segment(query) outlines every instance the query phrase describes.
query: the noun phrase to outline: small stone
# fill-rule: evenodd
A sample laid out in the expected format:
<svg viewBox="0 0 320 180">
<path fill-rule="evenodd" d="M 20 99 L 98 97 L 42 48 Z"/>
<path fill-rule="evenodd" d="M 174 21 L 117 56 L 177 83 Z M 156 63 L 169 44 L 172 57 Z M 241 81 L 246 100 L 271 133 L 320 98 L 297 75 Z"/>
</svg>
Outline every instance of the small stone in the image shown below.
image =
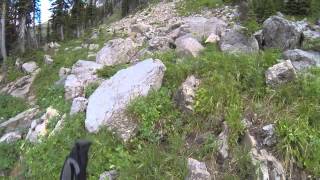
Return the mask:
<svg viewBox="0 0 320 180">
<path fill-rule="evenodd" d="M 217 35 L 212 33 L 212 35 L 211 33 L 205 42 L 206 43 L 216 43 L 220 41 L 220 37 Z"/>
<path fill-rule="evenodd" d="M 178 53 L 183 55 L 197 57 L 204 48 L 195 38 L 191 37 L 186 35 L 186 36 L 181 37 L 177 39 L 176 39 L 175 43 L 176 47 L 176 50 Z"/>
<path fill-rule="evenodd" d="M 70 110 L 70 115 L 73 115 L 80 112 L 85 112 L 88 102 L 88 100 L 86 98 L 82 97 L 78 97 L 74 99 L 72 103 L 71 112 Z"/>
<path fill-rule="evenodd" d="M 112 171 L 107 171 L 101 174 L 99 178 L 99 180 L 116 180 L 118 175 L 117 171 L 115 170 L 110 170 Z"/>
<path fill-rule="evenodd" d="M 209 172 L 207 170 L 206 166 L 204 162 L 200 162 L 194 159 L 190 158 L 188 158 L 188 167 L 189 173 L 186 179 L 187 180 L 211 180 L 211 176 Z"/>
<path fill-rule="evenodd" d="M 90 44 L 89 47 L 90 52 L 91 51 L 99 49 L 99 45 L 97 44 Z"/>
<path fill-rule="evenodd" d="M 37 62 L 32 61 L 30 62 L 24 63 L 22 66 L 22 70 L 27 73 L 31 73 L 35 71 L 38 67 L 36 63 Z"/>
<path fill-rule="evenodd" d="M 50 65 L 51 63 L 52 65 L 54 61 L 53 60 L 50 55 L 44 55 L 44 63 Z"/>
</svg>

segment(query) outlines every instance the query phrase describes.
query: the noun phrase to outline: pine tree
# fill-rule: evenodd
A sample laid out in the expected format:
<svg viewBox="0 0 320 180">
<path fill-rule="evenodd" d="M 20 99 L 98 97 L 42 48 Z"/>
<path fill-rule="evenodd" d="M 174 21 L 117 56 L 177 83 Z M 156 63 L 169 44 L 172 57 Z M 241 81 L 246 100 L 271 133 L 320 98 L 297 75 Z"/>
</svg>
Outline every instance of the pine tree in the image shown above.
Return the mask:
<svg viewBox="0 0 320 180">
<path fill-rule="evenodd" d="M 81 34 L 81 32 L 84 22 L 85 16 L 84 11 L 85 13 L 85 3 L 81 0 L 74 0 L 73 6 L 71 10 L 71 12 L 72 26 L 75 27 L 76 31 L 76 37 L 79 38 Z"/>
<path fill-rule="evenodd" d="M 69 4 L 64 0 L 54 0 L 54 2 L 52 4 L 52 9 L 51 7 L 52 15 L 52 19 L 53 27 L 55 30 L 56 34 L 59 34 L 60 36 L 60 40 L 64 40 L 65 36 L 64 35 L 64 31 L 66 27 L 66 24 L 68 16 L 68 12 Z"/>
</svg>

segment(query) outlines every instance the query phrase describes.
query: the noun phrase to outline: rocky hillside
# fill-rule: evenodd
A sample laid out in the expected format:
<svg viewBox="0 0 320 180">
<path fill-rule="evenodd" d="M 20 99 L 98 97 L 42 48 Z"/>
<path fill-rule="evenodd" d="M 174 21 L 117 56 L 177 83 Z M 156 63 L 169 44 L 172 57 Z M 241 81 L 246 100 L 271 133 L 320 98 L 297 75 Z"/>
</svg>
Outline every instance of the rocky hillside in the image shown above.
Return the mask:
<svg viewBox="0 0 320 180">
<path fill-rule="evenodd" d="M 263 22 L 259 31 L 253 33 L 239 21 L 240 12 L 238 6 L 223 6 L 213 9 L 208 9 L 186 16 L 181 16 L 181 1 L 164 1 L 114 22 L 101 25 L 81 39 L 60 43 L 54 42 L 47 44 L 43 49 L 30 52 L 21 57 L 10 57 L 12 61 L 9 67 L 9 83 L 0 87 L 0 176 L 9 179 L 58 179 L 65 159 L 77 139 L 87 139 L 93 143 L 89 152 L 88 179 L 179 179 L 198 180 L 221 179 L 314 179 L 320 177 L 320 128 L 319 124 L 320 74 L 320 24 L 311 23 L 306 20 L 296 21 L 280 13 L 270 17 Z"/>
</svg>

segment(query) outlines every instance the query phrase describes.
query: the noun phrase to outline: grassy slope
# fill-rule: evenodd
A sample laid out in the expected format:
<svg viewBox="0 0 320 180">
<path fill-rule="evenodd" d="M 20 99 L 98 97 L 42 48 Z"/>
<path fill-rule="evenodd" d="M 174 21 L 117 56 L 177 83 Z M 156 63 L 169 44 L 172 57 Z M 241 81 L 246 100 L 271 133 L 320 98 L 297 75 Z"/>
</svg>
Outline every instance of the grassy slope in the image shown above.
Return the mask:
<svg viewBox="0 0 320 180">
<path fill-rule="evenodd" d="M 306 75 L 300 76 L 296 81 L 280 87 L 275 90 L 266 87 L 264 73 L 267 68 L 276 63 L 279 53 L 271 50 L 258 54 L 234 56 L 220 53 L 215 45 L 209 45 L 199 58 L 180 58 L 173 52 L 155 55 L 154 58 L 159 58 L 164 62 L 167 68 L 164 79 L 163 86 L 159 91 L 150 93 L 148 97 L 138 99 L 131 104 L 128 110 L 128 114 L 137 119 L 140 125 L 138 136 L 125 145 L 118 140 L 105 130 L 97 134 L 90 134 L 85 131 L 84 126 L 85 115 L 81 114 L 71 117 L 67 117 L 67 122 L 61 133 L 46 140 L 43 144 L 33 145 L 27 143 L 21 148 L 13 148 L 23 153 L 25 159 L 24 163 L 25 170 L 21 176 L 31 179 L 41 179 L 45 177 L 57 180 L 65 157 L 68 153 L 76 139 L 83 138 L 91 140 L 93 144 L 89 157 L 88 172 L 90 179 L 98 179 L 99 174 L 106 170 L 117 169 L 120 173 L 120 179 L 183 179 L 186 175 L 186 157 L 193 157 L 206 162 L 210 170 L 216 169 L 217 143 L 215 137 L 221 130 L 220 123 L 223 119 L 229 124 L 231 134 L 229 141 L 234 159 L 226 162 L 226 168 L 217 175 L 225 179 L 246 179 L 254 175 L 255 169 L 251 164 L 246 150 L 241 149 L 237 142 L 244 130 L 240 120 L 255 113 L 257 114 L 252 120 L 254 125 L 258 127 L 270 123 L 276 123 L 279 141 L 275 154 L 288 165 L 293 158 L 297 160 L 299 165 L 315 175 L 320 175 L 319 134 L 320 127 L 318 121 L 320 114 L 319 107 L 320 85 L 319 70 L 312 70 Z M 54 81 L 58 80 L 58 71 L 61 66 L 69 67 L 79 59 L 86 59 L 87 53 L 82 50 L 75 52 L 62 50 L 66 47 L 77 47 L 81 42 L 72 41 L 63 44 L 58 54 L 52 57 L 56 63 L 52 66 L 42 66 L 43 70 L 39 76 L 33 88 L 38 98 L 38 104 L 44 108 L 51 105 L 65 113 L 69 111 L 70 103 L 63 100 L 63 88 L 53 86 Z M 172 98 L 178 87 L 189 74 L 194 74 L 202 79 L 202 84 L 197 94 L 194 114 L 188 115 L 181 113 L 175 106 Z M 195 145 L 188 149 L 185 144 L 193 134 L 202 134 L 208 132 L 212 134 L 202 145 Z M 100 74 L 108 78 L 121 66 L 103 70 Z M 9 158 L 0 158 L 7 164 L 5 168 L 13 167 L 14 162 L 9 160 L 16 157 Z M 98 40 L 101 44 L 110 37 L 102 35 Z M 0 154 L 6 154 L 9 148 L 0 148 Z M 42 60 L 42 54 L 40 54 L 37 59 Z M 87 93 L 93 92 L 94 86 Z"/>
</svg>

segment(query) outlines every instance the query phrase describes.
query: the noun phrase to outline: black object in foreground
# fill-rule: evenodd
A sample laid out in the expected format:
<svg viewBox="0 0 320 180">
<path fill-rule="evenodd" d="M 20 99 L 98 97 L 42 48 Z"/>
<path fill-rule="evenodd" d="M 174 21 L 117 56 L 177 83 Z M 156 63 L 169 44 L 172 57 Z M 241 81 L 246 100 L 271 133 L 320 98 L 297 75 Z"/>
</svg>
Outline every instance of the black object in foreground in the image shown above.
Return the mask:
<svg viewBox="0 0 320 180">
<path fill-rule="evenodd" d="M 61 180 L 86 180 L 86 171 L 88 160 L 88 152 L 91 145 L 91 142 L 84 140 L 77 140 L 69 155 L 67 157 L 65 161 L 61 172 L 60 179 Z"/>
</svg>

